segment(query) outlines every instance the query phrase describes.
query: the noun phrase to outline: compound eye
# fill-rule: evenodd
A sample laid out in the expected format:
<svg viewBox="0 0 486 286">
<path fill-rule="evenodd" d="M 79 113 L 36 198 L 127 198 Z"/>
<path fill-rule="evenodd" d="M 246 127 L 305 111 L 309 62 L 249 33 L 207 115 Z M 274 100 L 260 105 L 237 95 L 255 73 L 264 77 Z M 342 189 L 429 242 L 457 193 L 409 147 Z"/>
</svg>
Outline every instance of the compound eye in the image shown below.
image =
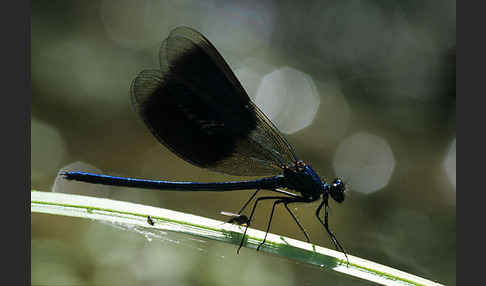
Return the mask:
<svg viewBox="0 0 486 286">
<path fill-rule="evenodd" d="M 344 184 L 341 179 L 337 178 L 333 181 L 332 185 L 335 187 L 337 187 L 341 185 L 345 185 Z"/>
</svg>

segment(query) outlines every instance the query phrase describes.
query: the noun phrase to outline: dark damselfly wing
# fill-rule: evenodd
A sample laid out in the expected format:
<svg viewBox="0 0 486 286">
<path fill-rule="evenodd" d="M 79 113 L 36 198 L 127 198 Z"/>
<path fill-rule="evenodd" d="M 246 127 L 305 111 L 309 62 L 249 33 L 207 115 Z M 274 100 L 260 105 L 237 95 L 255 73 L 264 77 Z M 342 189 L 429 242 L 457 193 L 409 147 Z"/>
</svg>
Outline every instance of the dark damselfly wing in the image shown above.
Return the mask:
<svg viewBox="0 0 486 286">
<path fill-rule="evenodd" d="M 295 152 L 272 123 L 251 101 L 246 92 L 223 58 L 209 41 L 197 31 L 186 27 L 180 27 L 173 30 L 162 44 L 160 51 L 160 70 L 144 70 L 133 81 L 131 87 L 131 97 L 133 106 L 156 138 L 169 149 L 183 159 L 197 166 L 232 175 L 249 176 L 271 175 L 281 173 L 281 165 L 293 165 L 296 160 Z"/>
</svg>

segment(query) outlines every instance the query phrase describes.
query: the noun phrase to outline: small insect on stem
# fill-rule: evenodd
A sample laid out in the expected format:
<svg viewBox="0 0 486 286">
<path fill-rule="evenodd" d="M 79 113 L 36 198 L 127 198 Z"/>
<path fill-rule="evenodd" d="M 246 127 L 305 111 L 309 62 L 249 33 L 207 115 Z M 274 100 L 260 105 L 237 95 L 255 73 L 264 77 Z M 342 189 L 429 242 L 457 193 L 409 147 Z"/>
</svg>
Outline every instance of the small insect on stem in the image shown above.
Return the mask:
<svg viewBox="0 0 486 286">
<path fill-rule="evenodd" d="M 151 217 L 149 216 L 147 216 L 147 223 L 151 225 L 152 226 L 155 224 Z"/>
<path fill-rule="evenodd" d="M 220 214 L 222 215 L 231 217 L 228 221 L 228 223 L 236 224 L 238 225 L 245 226 L 248 224 L 248 220 L 249 220 L 247 216 L 243 214 L 244 215 L 241 215 L 229 212 L 221 211 Z"/>
</svg>

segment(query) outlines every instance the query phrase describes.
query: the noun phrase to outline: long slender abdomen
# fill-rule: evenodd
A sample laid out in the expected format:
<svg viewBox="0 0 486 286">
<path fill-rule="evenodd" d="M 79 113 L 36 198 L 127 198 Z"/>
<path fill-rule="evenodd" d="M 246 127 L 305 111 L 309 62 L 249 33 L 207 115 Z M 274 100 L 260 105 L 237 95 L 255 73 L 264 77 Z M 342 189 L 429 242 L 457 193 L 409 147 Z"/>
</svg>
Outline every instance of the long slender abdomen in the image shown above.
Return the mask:
<svg viewBox="0 0 486 286">
<path fill-rule="evenodd" d="M 254 180 L 246 181 L 212 182 L 207 183 L 195 182 L 180 182 L 157 180 L 152 180 L 132 178 L 118 177 L 106 175 L 75 171 L 67 171 L 60 174 L 67 179 L 76 181 L 107 185 L 139 188 L 165 190 L 169 191 L 173 190 L 176 191 L 231 191 L 251 189 L 272 189 L 280 187 L 285 187 L 285 179 L 282 175 Z"/>
</svg>

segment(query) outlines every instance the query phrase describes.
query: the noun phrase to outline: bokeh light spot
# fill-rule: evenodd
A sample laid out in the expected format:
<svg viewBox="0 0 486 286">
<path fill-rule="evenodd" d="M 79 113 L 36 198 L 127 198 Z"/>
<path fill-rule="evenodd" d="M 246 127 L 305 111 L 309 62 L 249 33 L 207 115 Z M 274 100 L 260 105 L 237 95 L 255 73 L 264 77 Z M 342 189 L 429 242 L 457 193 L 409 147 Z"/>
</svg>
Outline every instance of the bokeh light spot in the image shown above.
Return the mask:
<svg viewBox="0 0 486 286">
<path fill-rule="evenodd" d="M 265 75 L 257 91 L 257 95 L 255 99 L 255 103 L 272 121 L 283 133 L 289 134 L 294 133 L 310 125 L 317 113 L 319 107 L 320 101 L 317 90 L 311 77 L 303 72 L 288 67 L 284 67 Z"/>
<path fill-rule="evenodd" d="M 351 190 L 365 193 L 371 193 L 381 189 L 387 185 L 395 167 L 395 160 L 391 149 L 389 145 L 383 138 L 363 132 L 360 132 L 343 140 L 335 154 L 333 164 L 335 171 L 338 176 L 343 177 L 347 183 L 351 185 Z"/>
</svg>

